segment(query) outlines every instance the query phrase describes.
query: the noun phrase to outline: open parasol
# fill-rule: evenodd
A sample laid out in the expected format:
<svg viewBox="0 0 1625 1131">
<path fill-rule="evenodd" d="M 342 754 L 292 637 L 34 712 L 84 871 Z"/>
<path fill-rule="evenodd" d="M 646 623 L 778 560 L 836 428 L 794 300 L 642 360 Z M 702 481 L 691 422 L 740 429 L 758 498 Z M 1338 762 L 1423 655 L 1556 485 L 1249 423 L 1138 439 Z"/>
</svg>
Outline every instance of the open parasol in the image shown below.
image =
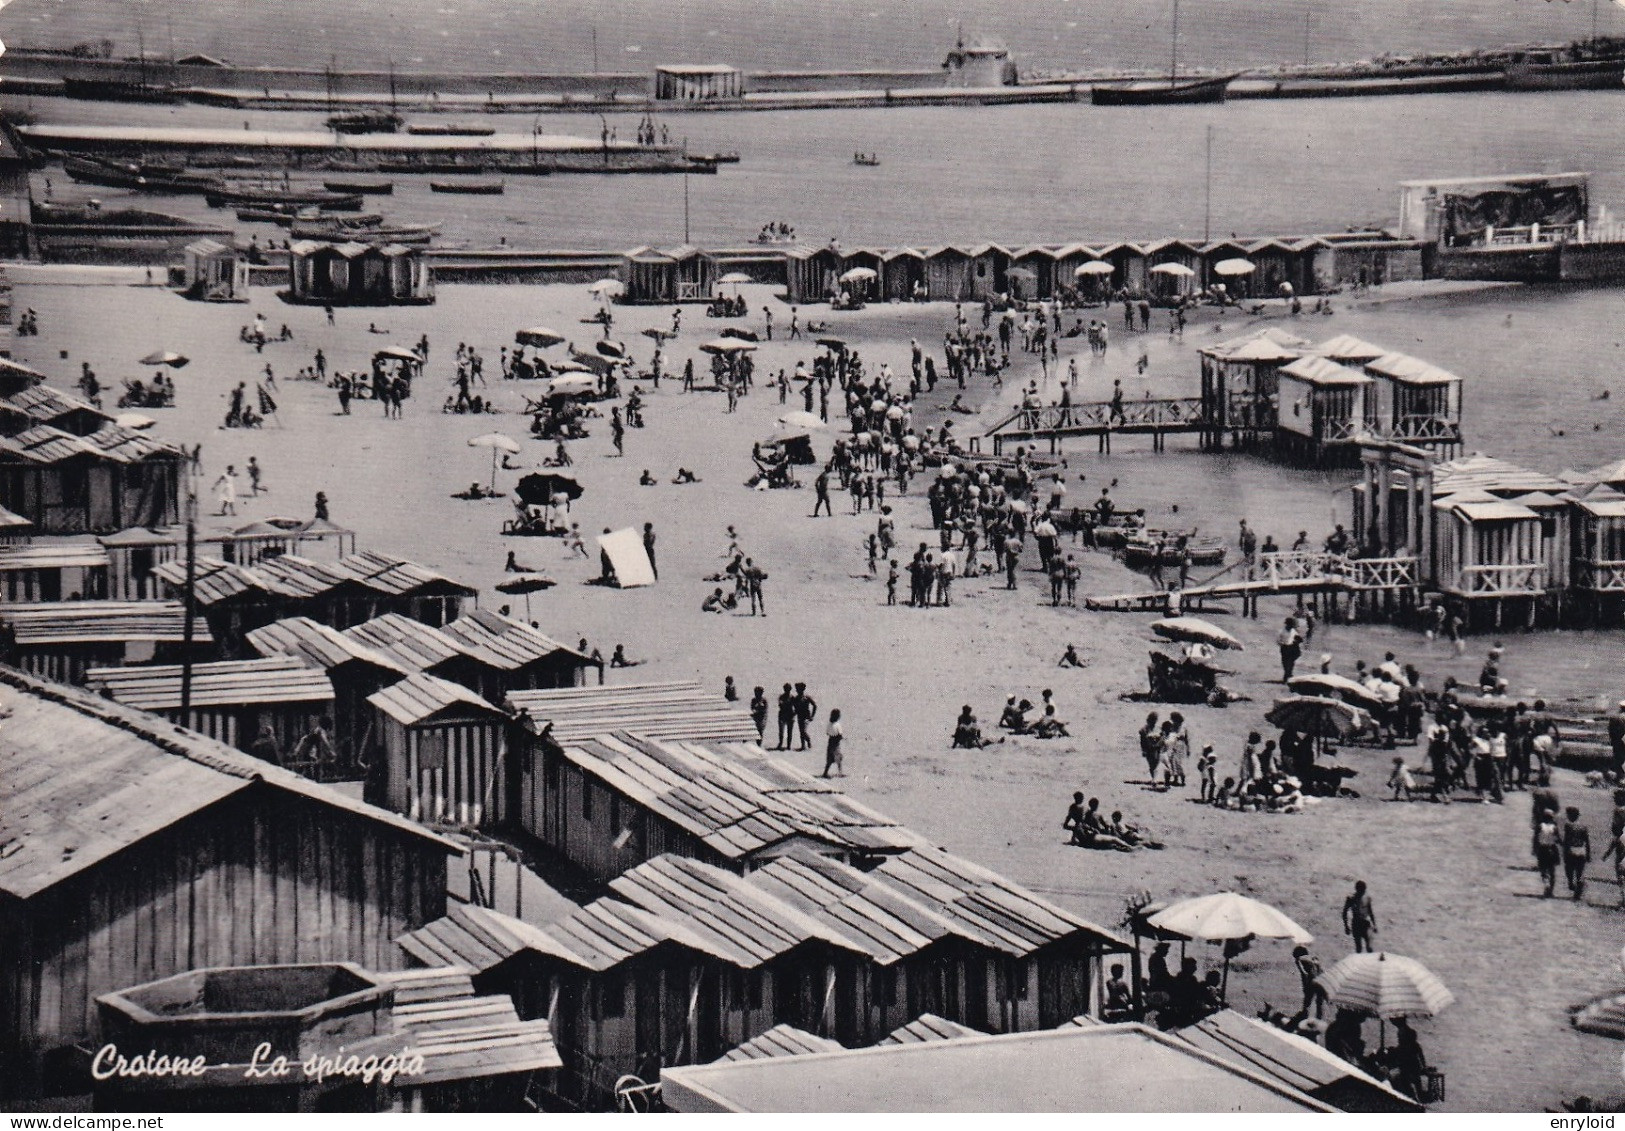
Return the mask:
<svg viewBox="0 0 1625 1131">
<path fill-rule="evenodd" d="M 138 431 L 153 427 L 156 423 L 155 419 L 142 413 L 132 412 L 120 413 L 113 421 L 118 427 Z"/>
<path fill-rule="evenodd" d="M 143 365 L 176 368 L 183 367 L 189 363 L 190 358 L 176 352 L 165 350 L 160 350 L 149 354 L 142 358 L 139 363 Z"/>
<path fill-rule="evenodd" d="M 1250 261 L 1240 258 L 1232 258 L 1220 261 L 1213 266 L 1214 273 L 1226 277 L 1234 277 L 1247 275 L 1253 273 L 1257 267 Z"/>
<path fill-rule="evenodd" d="M 501 453 L 516 454 L 523 450 L 519 443 L 506 435 L 498 432 L 491 432 L 471 438 L 466 443 L 471 447 L 488 447 L 491 451 L 491 488 L 494 492 L 495 475 Z"/>
<path fill-rule="evenodd" d="M 493 587 L 504 594 L 524 596 L 526 601 L 526 615 L 528 620 L 531 614 L 530 595 L 553 587 L 557 584 L 555 580 L 541 573 L 526 572 L 509 575 Z"/>
<path fill-rule="evenodd" d="M 389 358 L 421 365 L 422 357 L 413 351 L 401 346 L 390 346 L 376 351 L 375 357 Z"/>
<path fill-rule="evenodd" d="M 734 271 L 723 275 L 717 281 L 719 284 L 740 285 L 754 282 L 753 277 L 743 272 Z"/>
<path fill-rule="evenodd" d="M 652 339 L 658 344 L 674 339 L 677 336 L 671 332 L 657 328 L 646 328 L 641 331 L 643 335 Z"/>
<path fill-rule="evenodd" d="M 820 417 L 813 413 L 797 410 L 782 415 L 777 418 L 777 423 L 786 428 L 802 431 L 827 429 L 827 425 Z"/>
<path fill-rule="evenodd" d="M 1008 269 L 1006 273 L 1007 277 L 1019 279 L 1025 281 L 1036 281 L 1037 277 L 1036 272 L 1024 267 L 1013 267 Z"/>
<path fill-rule="evenodd" d="M 1383 702 L 1380 696 L 1353 679 L 1332 673 L 1311 673 L 1292 677 L 1288 682 L 1289 689 L 1296 694 L 1307 696 L 1334 697 L 1359 707 L 1369 709 L 1381 706 Z"/>
<path fill-rule="evenodd" d="M 1167 640 L 1202 643 L 1220 649 L 1244 650 L 1244 644 L 1231 634 L 1203 619 L 1189 616 L 1179 616 L 1156 621 L 1150 627 L 1153 632 Z"/>
<path fill-rule="evenodd" d="M 1159 263 L 1151 268 L 1149 273 L 1178 278 L 1188 278 L 1196 276 L 1196 272 L 1187 266 L 1173 262 Z"/>
<path fill-rule="evenodd" d="M 1432 1017 L 1454 1002 L 1453 993 L 1421 963 L 1406 956 L 1365 952 L 1345 957 L 1320 976 L 1330 1004 L 1386 1020 L 1404 1017 Z"/>
<path fill-rule="evenodd" d="M 533 472 L 522 477 L 515 486 L 515 494 L 524 504 L 540 506 L 550 505 L 556 496 L 561 495 L 572 501 L 581 497 L 584 492 L 582 485 L 572 477 L 554 472 Z"/>
<path fill-rule="evenodd" d="M 1278 701 L 1264 717 L 1274 726 L 1319 738 L 1343 739 L 1366 730 L 1370 725 L 1370 717 L 1361 709 L 1337 699 L 1315 696 L 1290 695 Z"/>
<path fill-rule="evenodd" d="M 1284 940 L 1304 945 L 1314 940 L 1313 936 L 1284 913 L 1265 903 L 1233 892 L 1222 892 L 1175 902 L 1147 919 L 1149 925 L 1179 937 L 1210 942 L 1239 942 L 1257 938 Z M 1227 986 L 1231 951 L 1227 946 L 1224 953 L 1224 985 Z"/>
<path fill-rule="evenodd" d="M 624 293 L 624 285 L 616 278 L 604 278 L 595 282 L 588 287 L 589 292 L 600 298 L 604 298 L 618 296 Z"/>
<path fill-rule="evenodd" d="M 568 365 L 554 366 L 554 372 L 560 374 L 551 379 L 545 391 L 544 397 L 592 395 L 597 389 L 597 378 L 586 366 Z"/>
<path fill-rule="evenodd" d="M 1074 272 L 1075 277 L 1100 276 L 1114 274 L 1116 269 L 1114 265 L 1104 260 L 1093 260 L 1080 265 Z"/>
<path fill-rule="evenodd" d="M 835 351 L 844 351 L 846 348 L 846 343 L 841 339 L 830 337 L 821 337 L 816 340 L 816 344 L 822 347 Z"/>
<path fill-rule="evenodd" d="M 596 352 L 604 357 L 614 360 L 625 360 L 627 356 L 626 348 L 623 343 L 605 340 L 599 340 L 593 345 Z"/>
<path fill-rule="evenodd" d="M 753 351 L 757 348 L 755 343 L 732 337 L 722 337 L 702 344 L 699 348 L 704 352 L 722 355 Z"/>
<path fill-rule="evenodd" d="M 545 326 L 539 326 L 518 331 L 515 336 L 516 343 L 523 345 L 545 348 L 560 344 L 567 340 L 564 336 Z"/>
<path fill-rule="evenodd" d="M 841 274 L 838 280 L 842 282 L 858 282 L 874 280 L 878 277 L 876 271 L 867 267 L 854 267 Z"/>
</svg>

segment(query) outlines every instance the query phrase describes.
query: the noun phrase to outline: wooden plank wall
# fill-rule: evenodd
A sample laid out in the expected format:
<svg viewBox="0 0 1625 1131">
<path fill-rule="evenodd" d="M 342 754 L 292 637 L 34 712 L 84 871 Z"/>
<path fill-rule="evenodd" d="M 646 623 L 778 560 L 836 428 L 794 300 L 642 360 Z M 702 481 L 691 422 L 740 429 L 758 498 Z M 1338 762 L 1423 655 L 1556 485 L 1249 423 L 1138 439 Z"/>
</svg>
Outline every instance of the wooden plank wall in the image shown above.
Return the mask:
<svg viewBox="0 0 1625 1131">
<path fill-rule="evenodd" d="M 202 966 L 347 960 L 384 971 L 404 964 L 392 939 L 446 914 L 446 856 L 440 847 L 404 832 L 256 786 L 205 811 L 24 903 L 6 908 L 0 935 L 0 1061 L 20 1070 L 0 1074 L 0 1095 L 28 1095 L 41 1089 L 41 1057 L 52 1049 L 97 1038 L 96 995 Z"/>
</svg>

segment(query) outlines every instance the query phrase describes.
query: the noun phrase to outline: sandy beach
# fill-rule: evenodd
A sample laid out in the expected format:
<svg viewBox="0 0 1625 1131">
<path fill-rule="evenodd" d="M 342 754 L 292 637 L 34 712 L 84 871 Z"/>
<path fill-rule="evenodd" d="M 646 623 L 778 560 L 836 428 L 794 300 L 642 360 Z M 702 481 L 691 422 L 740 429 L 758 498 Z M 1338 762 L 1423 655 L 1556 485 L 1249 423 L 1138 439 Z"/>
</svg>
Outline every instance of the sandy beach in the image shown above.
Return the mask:
<svg viewBox="0 0 1625 1131">
<path fill-rule="evenodd" d="M 935 840 L 1112 927 L 1136 892 L 1167 899 L 1228 888 L 1260 896 L 1307 926 L 1327 966 L 1348 952 L 1337 912 L 1355 878 L 1371 883 L 1383 947 L 1423 960 L 1453 989 L 1459 1004 L 1419 1027 L 1424 1047 L 1449 1078 L 1448 1110 L 1531 1109 L 1581 1094 L 1620 1099 L 1617 1045 L 1569 1029 L 1568 1008 L 1620 985 L 1618 890 L 1597 864 L 1585 904 L 1542 900 L 1528 851 L 1528 797 L 1513 792 L 1504 806 L 1386 802 L 1388 754 L 1360 747 L 1344 752 L 1362 797 L 1324 801 L 1295 816 L 1223 812 L 1194 804 L 1195 791 L 1149 792 L 1133 736 L 1148 707 L 1123 696 L 1144 689 L 1149 617 L 1051 608 L 1037 572 L 1023 572 L 1018 591 L 967 578 L 948 609 L 886 608 L 883 584 L 868 578 L 862 544 L 875 522 L 837 495 L 835 517 L 811 519 L 812 489 L 747 491 L 751 446 L 788 406 L 760 386 L 729 415 L 722 395 L 645 389 L 647 427 L 628 431 L 625 457 L 615 456 L 604 420 L 571 449 L 585 494 L 571 513 L 587 533 L 653 522 L 659 535 L 659 584 L 630 592 L 589 585 L 598 561 L 569 557 L 561 540 L 502 538 L 509 501 L 456 501 L 450 493 L 490 477 L 490 454 L 465 442 L 495 428 L 525 445 L 519 461 L 535 467 L 553 448 L 529 438 L 521 383 L 500 380 L 496 355 L 520 327 L 548 324 L 584 346 L 598 335 L 585 287 L 443 287 L 431 308 L 342 310 L 329 328 L 319 309 L 286 306 L 263 290 L 246 306 L 190 304 L 127 273 L 19 269 L 14 303 L 39 311 L 40 336 L 16 340 L 16 355 L 67 388 L 88 360 L 112 398 L 141 355 L 163 347 L 194 359 L 176 375 L 178 408 L 154 411 L 159 436 L 203 447 L 202 513 L 210 513 L 214 477 L 257 456 L 270 493 L 239 503 L 240 522 L 276 515 L 308 517 L 318 489 L 363 546 L 420 560 L 482 588 L 481 606 L 524 605 L 492 591 L 508 551 L 561 584 L 532 598 L 532 614 L 548 634 L 643 661 L 610 681 L 695 677 L 719 690 L 731 674 L 742 691 L 805 680 L 824 713 L 839 706 L 846 722 L 850 790 Z M 1288 327 L 1313 339 L 1346 331 L 1441 364 L 1466 376 L 1466 446 L 1553 471 L 1619 457 L 1625 398 L 1594 399 L 1618 369 L 1616 299 L 1608 293 L 1496 289 L 1446 294 L 1391 292 Z M 1289 470 L 1252 457 L 1199 455 L 1187 439 L 1154 456 L 1147 441 L 1067 453 L 1073 498 L 1090 498 L 1114 478 L 1119 504 L 1145 508 L 1153 525 L 1195 527 L 1232 541 L 1239 517 L 1284 542 L 1347 520 L 1349 474 Z M 1509 634 L 1503 670 L 1515 695 L 1543 695 L 1567 712 L 1605 711 L 1621 694 L 1620 633 Z M 1159 314 L 1152 334 L 1127 335 L 1111 309 L 1112 352 L 1093 363 L 1077 338 L 1083 400 L 1105 398 L 1115 377 L 1134 395 L 1194 395 L 1197 347 L 1248 328 L 1256 320 L 1203 313 L 1174 341 Z M 1224 709 L 1185 708 L 1195 743 L 1214 743 L 1225 776 L 1280 687 L 1272 635 L 1289 603 L 1266 601 L 1260 619 L 1222 618 L 1248 649 L 1228 656 L 1229 685 L 1252 699 Z M 373 349 L 413 343 L 425 332 L 433 345 L 426 373 L 398 422 L 363 400 L 344 418 L 330 389 L 291 379 L 320 347 L 331 369 L 364 370 Z M 1473 637 L 1464 655 L 1397 628 L 1322 626 L 1308 651 L 1333 653 L 1342 672 L 1391 648 L 1438 686 L 1446 676 L 1474 679 L 1491 640 Z M 907 373 L 910 337 L 939 352 L 950 305 L 811 313 L 876 363 Z M 1009 692 L 1035 699 L 1051 687 L 1075 737 L 1046 742 L 1022 737 L 980 752 L 949 749 L 954 715 L 967 702 L 989 727 Z M 1067 848 L 1059 823 L 1075 788 L 1155 829 L 1168 848 L 1129 856 Z M 721 568 L 729 523 L 767 573 L 767 618 L 700 613 L 707 575 Z M 1287 947 L 1264 942 L 1233 964 L 1232 1005 L 1251 1015 L 1265 1002 L 1295 1010 L 1298 987 Z M 281 410 L 263 431 L 221 430 L 229 390 L 270 363 L 278 376 Z M 442 415 L 458 340 L 481 351 L 499 415 Z M 758 350 L 758 376 L 812 357 L 812 343 L 782 341 L 790 311 L 765 287 L 744 287 L 757 331 L 767 304 L 781 338 Z M 1022 358 L 999 390 L 973 386 L 966 399 L 987 407 L 955 425 L 965 435 L 999 417 L 1037 366 Z M 1125 591 L 1146 584 L 1113 558 L 1080 548 L 1081 594 Z M 614 334 L 647 363 L 646 327 L 670 327 L 670 308 L 616 308 Z M 1556 783 L 1564 802 L 1582 806 L 1600 853 L 1610 800 L 1565 771 Z M 920 483 L 896 505 L 901 549 L 933 537 Z M 676 370 L 721 324 L 688 306 L 667 364 Z M 256 354 L 237 334 L 257 311 L 295 335 Z M 931 424 L 956 390 L 939 385 L 916 420 Z M 1054 666 L 1069 642 L 1085 657 L 1082 671 Z M 704 482 L 672 486 L 679 465 Z M 811 753 L 789 755 L 815 771 L 822 762 Z M 660 485 L 637 486 L 646 467 Z"/>
</svg>

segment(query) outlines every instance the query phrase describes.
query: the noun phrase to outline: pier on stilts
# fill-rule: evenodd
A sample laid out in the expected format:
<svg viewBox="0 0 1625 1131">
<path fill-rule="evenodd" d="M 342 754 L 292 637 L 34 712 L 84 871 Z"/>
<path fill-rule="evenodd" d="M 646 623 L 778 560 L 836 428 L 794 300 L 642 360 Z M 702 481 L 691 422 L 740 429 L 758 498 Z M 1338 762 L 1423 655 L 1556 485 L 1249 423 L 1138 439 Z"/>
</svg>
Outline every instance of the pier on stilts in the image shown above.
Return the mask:
<svg viewBox="0 0 1625 1131">
<path fill-rule="evenodd" d="M 1067 439 L 1096 438 L 1100 453 L 1110 453 L 1114 436 L 1151 436 L 1154 451 L 1164 451 L 1169 435 L 1193 434 L 1203 436 L 1205 445 L 1211 441 L 1214 430 L 1201 397 L 1088 402 L 1069 405 L 1025 406 L 1016 409 L 989 428 L 983 437 L 973 439 L 973 447 L 979 447 L 979 440 L 990 440 L 995 454 L 1000 454 L 1005 443 L 1036 444 L 1047 441 L 1049 453 L 1058 453 Z M 1230 424 L 1224 430 L 1234 432 L 1238 426 Z"/>
<path fill-rule="evenodd" d="M 1241 562 L 1202 582 L 1187 587 L 1085 597 L 1084 607 L 1091 610 L 1164 613 L 1199 610 L 1214 602 L 1240 600 L 1240 614 L 1257 618 L 1262 598 L 1284 596 L 1311 600 L 1321 616 L 1338 616 L 1340 597 L 1348 599 L 1356 616 L 1372 617 L 1415 605 L 1420 592 L 1418 560 L 1414 555 L 1374 558 L 1355 558 L 1322 552 L 1286 551 L 1260 554 L 1250 571 Z M 1237 570 L 1242 575 L 1232 580 L 1222 580 Z"/>
</svg>

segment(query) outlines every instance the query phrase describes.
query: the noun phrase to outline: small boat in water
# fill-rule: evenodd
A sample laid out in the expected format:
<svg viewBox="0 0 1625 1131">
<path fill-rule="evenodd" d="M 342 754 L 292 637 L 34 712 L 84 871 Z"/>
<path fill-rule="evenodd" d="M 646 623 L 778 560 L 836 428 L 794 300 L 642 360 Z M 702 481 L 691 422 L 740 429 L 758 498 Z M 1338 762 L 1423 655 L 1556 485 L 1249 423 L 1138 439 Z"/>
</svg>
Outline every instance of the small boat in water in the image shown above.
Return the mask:
<svg viewBox="0 0 1625 1131">
<path fill-rule="evenodd" d="M 389 111 L 360 111 L 330 115 L 326 120 L 326 127 L 338 133 L 354 135 L 376 133 L 393 133 L 398 131 L 404 123 L 400 115 Z"/>
<path fill-rule="evenodd" d="M 306 221 L 295 219 L 292 224 L 290 234 L 295 239 L 328 242 L 355 242 L 369 244 L 393 243 L 407 245 L 429 244 L 437 231 L 435 227 L 424 225 L 377 226 L 354 228 L 333 223 L 336 218 L 329 217 L 320 220 Z"/>
<path fill-rule="evenodd" d="M 364 181 L 334 180 L 323 182 L 323 186 L 327 191 L 344 194 L 379 195 L 392 195 L 394 184 L 390 181 Z"/>
<path fill-rule="evenodd" d="M 1224 77 L 1183 80 L 1150 80 L 1117 85 L 1093 85 L 1090 90 L 1091 104 L 1099 106 L 1136 106 L 1223 103 L 1226 99 L 1228 86 L 1238 76 L 1229 75 Z"/>
<path fill-rule="evenodd" d="M 742 158 L 738 151 L 728 151 L 708 154 L 690 154 L 689 158 L 693 161 L 705 164 L 738 164 Z"/>
<path fill-rule="evenodd" d="M 877 153 L 864 153 L 860 152 L 854 154 L 853 163 L 856 166 L 871 167 L 878 167 L 880 163 Z"/>
<path fill-rule="evenodd" d="M 63 93 L 66 97 L 85 100 L 174 104 L 182 100 L 178 90 L 145 82 L 135 82 L 63 76 L 61 80 Z"/>
<path fill-rule="evenodd" d="M 502 195 L 506 189 L 503 181 L 430 181 L 430 188 L 433 193 L 480 195 Z"/>
<path fill-rule="evenodd" d="M 1133 538 L 1123 545 L 1123 561 L 1131 568 L 1149 568 L 1158 560 L 1157 548 L 1161 546 L 1160 562 L 1161 566 L 1178 566 L 1180 550 L 1176 536 L 1170 534 L 1161 539 Z M 1227 550 L 1225 544 L 1215 539 L 1191 539 L 1187 540 L 1185 548 L 1188 552 L 1191 566 L 1222 566 Z"/>
<path fill-rule="evenodd" d="M 147 192 L 180 194 L 207 192 L 222 186 L 218 178 L 167 166 L 137 165 L 91 157 L 64 155 L 62 159 L 64 171 L 75 182 Z"/>
<path fill-rule="evenodd" d="M 406 127 L 408 134 L 419 136 L 490 136 L 495 134 L 495 127 L 452 123 L 442 124 L 424 124 L 414 123 Z"/>
<path fill-rule="evenodd" d="M 205 192 L 205 198 L 210 207 L 259 207 L 269 209 L 296 209 L 309 206 L 319 207 L 331 211 L 360 212 L 364 199 L 358 194 L 339 194 L 322 189 L 266 188 L 226 185 L 213 188 Z"/>
</svg>

